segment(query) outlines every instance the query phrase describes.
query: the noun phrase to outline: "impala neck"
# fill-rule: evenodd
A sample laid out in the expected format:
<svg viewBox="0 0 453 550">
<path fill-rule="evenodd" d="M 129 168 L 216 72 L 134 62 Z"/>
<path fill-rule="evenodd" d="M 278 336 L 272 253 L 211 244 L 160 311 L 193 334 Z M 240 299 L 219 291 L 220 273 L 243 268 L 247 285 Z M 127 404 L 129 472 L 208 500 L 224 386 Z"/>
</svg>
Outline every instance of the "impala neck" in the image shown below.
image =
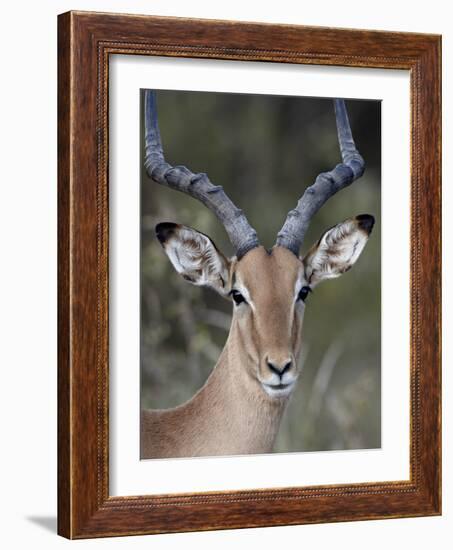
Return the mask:
<svg viewBox="0 0 453 550">
<path fill-rule="evenodd" d="M 271 452 L 286 404 L 288 399 L 271 399 L 264 391 L 259 381 L 251 374 L 256 370 L 241 343 L 241 339 L 233 321 L 229 336 L 223 351 L 214 369 L 203 387 L 188 404 L 196 407 L 196 420 L 199 424 L 201 419 L 205 419 L 203 429 L 210 434 L 211 443 L 220 435 L 233 454 L 265 453 Z"/>
</svg>

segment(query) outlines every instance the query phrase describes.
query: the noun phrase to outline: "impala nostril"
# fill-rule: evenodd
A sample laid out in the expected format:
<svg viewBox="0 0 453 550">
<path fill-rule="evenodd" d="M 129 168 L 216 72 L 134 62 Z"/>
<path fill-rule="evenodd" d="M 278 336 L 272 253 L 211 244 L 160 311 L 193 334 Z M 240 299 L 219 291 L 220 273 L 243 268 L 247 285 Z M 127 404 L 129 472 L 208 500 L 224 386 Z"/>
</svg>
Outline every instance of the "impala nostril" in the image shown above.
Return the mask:
<svg viewBox="0 0 453 550">
<path fill-rule="evenodd" d="M 269 361 L 267 361 L 267 365 L 268 367 L 271 371 L 279 376 L 280 376 L 280 371 L 274 364 Z"/>
<path fill-rule="evenodd" d="M 281 375 L 282 377 L 284 373 L 291 369 L 292 363 L 292 361 L 288 361 L 284 366 L 282 370 L 281 371 Z"/>
<path fill-rule="evenodd" d="M 268 368 L 274 373 L 281 377 L 290 369 L 292 365 L 292 361 L 289 361 L 282 366 L 278 366 L 268 360 L 267 363 Z"/>
</svg>

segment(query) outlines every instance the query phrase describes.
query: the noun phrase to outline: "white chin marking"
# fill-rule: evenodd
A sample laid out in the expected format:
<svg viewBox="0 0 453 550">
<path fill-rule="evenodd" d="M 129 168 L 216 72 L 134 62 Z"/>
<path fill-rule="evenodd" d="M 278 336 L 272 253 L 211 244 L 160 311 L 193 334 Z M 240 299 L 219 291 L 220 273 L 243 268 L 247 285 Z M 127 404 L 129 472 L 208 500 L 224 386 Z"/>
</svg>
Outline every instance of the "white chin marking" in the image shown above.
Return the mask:
<svg viewBox="0 0 453 550">
<path fill-rule="evenodd" d="M 278 386 L 262 383 L 263 388 L 268 395 L 273 398 L 281 398 L 289 396 L 291 394 L 294 387 L 294 382 L 282 386 Z"/>
</svg>

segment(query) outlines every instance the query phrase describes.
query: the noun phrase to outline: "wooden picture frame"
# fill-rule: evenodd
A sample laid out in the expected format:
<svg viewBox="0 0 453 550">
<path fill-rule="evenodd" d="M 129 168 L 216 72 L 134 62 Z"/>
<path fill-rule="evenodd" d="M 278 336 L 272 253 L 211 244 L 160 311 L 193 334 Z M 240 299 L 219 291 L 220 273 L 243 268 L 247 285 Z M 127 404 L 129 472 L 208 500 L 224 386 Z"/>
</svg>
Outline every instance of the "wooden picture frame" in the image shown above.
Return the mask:
<svg viewBox="0 0 453 550">
<path fill-rule="evenodd" d="M 440 330 L 441 278 L 441 128 L 440 37 L 435 35 L 305 27 L 82 12 L 71 12 L 59 15 L 58 190 L 59 311 L 58 316 L 58 533 L 69 538 L 80 538 L 251 527 L 433 515 L 441 514 L 441 334 Z M 410 432 L 410 480 L 401 481 L 276 489 L 123 497 L 109 496 L 109 409 L 108 222 L 108 112 L 109 58 L 110 54 L 222 59 L 408 70 L 410 74 L 411 117 L 411 191 Z"/>
</svg>

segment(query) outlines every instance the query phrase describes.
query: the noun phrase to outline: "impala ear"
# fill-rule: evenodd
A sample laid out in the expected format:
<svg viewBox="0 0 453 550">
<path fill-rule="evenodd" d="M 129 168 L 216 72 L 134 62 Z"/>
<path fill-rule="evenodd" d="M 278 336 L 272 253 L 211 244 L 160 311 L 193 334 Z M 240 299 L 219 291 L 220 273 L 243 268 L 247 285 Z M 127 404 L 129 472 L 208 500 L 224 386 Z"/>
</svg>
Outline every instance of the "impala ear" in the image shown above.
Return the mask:
<svg viewBox="0 0 453 550">
<path fill-rule="evenodd" d="M 325 279 L 336 278 L 350 269 L 358 259 L 366 244 L 374 224 L 374 216 L 363 214 L 340 223 L 326 231 L 315 245 L 314 244 L 302 261 L 304 266 L 306 280 L 312 288 Z"/>
<path fill-rule="evenodd" d="M 186 280 L 195 285 L 211 287 L 222 295 L 227 295 L 229 291 L 229 282 L 230 262 L 217 248 L 211 239 L 202 233 L 185 226 L 173 223 L 165 222 L 157 225 L 155 229 L 157 237 L 176 271 Z"/>
</svg>

